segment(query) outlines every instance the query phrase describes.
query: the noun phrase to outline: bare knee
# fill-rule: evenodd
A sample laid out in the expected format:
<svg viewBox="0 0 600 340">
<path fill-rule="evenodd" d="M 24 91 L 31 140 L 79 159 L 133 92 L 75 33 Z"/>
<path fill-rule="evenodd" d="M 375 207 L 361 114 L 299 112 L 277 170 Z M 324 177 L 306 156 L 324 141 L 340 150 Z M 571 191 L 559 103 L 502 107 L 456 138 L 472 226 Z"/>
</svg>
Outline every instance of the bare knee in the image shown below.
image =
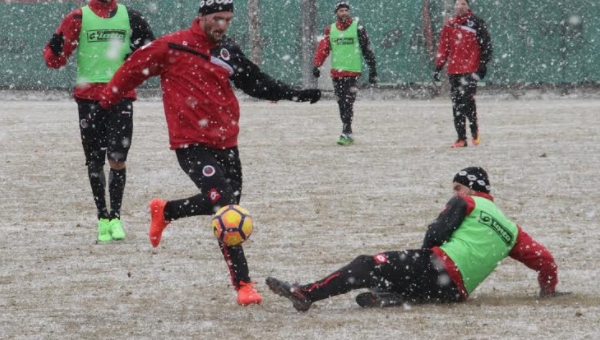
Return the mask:
<svg viewBox="0 0 600 340">
<path fill-rule="evenodd" d="M 126 163 L 124 162 L 114 160 L 110 160 L 109 158 L 109 165 L 111 169 L 117 170 L 121 170 L 125 169 L 126 165 Z"/>
</svg>

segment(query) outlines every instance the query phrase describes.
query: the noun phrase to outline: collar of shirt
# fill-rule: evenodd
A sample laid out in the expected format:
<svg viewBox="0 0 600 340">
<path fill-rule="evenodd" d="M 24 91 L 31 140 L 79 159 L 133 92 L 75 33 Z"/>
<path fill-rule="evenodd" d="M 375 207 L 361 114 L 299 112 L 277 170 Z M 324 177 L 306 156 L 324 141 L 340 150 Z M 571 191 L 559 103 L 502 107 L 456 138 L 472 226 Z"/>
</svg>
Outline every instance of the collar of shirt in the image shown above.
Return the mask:
<svg viewBox="0 0 600 340">
<path fill-rule="evenodd" d="M 194 20 L 190 29 L 193 35 L 203 44 L 207 45 L 207 49 L 211 49 L 217 46 L 217 44 L 212 41 L 208 36 L 205 31 L 201 28 L 199 22 L 200 18 L 196 17 Z"/>
<path fill-rule="evenodd" d="M 93 12 L 99 16 L 104 18 L 108 18 L 110 17 L 110 13 L 116 10 L 117 6 L 117 2 L 116 0 L 105 3 L 98 0 L 94 0 L 90 1 L 89 6 L 92 10 Z"/>
<path fill-rule="evenodd" d="M 337 21 L 336 19 L 336 28 L 341 31 L 345 30 L 351 25 L 353 21 L 351 17 L 348 21 L 345 21 L 345 22 L 338 19 Z"/>
<path fill-rule="evenodd" d="M 455 24 L 461 25 L 467 21 L 473 14 L 474 13 L 470 10 L 468 10 L 464 15 L 456 16 L 455 15 L 452 19 L 452 23 Z"/>
</svg>

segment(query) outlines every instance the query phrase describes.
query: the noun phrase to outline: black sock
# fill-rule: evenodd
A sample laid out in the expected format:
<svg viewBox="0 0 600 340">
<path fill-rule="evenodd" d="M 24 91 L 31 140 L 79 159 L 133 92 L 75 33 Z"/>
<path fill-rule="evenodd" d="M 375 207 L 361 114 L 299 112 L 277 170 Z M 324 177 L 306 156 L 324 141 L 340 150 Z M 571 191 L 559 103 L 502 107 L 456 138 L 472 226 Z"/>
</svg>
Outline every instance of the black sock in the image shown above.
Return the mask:
<svg viewBox="0 0 600 340">
<path fill-rule="evenodd" d="M 109 218 L 109 215 L 106 204 L 105 195 L 106 178 L 103 170 L 103 166 L 97 167 L 93 167 L 92 165 L 88 165 L 88 175 L 95 203 L 97 209 L 98 219 L 105 219 Z"/>
<path fill-rule="evenodd" d="M 120 213 L 126 180 L 126 167 L 120 170 L 116 170 L 111 168 L 109 174 L 109 182 L 110 206 L 111 209 L 110 216 L 111 219 L 120 218 Z"/>
<path fill-rule="evenodd" d="M 168 202 L 165 207 L 164 214 L 165 220 L 170 221 L 186 217 L 202 215 L 209 215 L 213 214 L 213 204 L 210 203 L 206 195 L 199 194 L 186 199 L 174 200 Z"/>
</svg>

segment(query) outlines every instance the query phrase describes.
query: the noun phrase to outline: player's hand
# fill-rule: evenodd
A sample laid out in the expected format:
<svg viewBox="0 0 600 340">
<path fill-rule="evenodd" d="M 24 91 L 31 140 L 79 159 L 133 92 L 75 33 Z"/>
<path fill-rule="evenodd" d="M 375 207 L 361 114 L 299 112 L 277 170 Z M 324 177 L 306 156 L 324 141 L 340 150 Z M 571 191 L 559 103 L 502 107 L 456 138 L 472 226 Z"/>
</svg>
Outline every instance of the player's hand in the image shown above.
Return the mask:
<svg viewBox="0 0 600 340">
<path fill-rule="evenodd" d="M 476 80 L 480 80 L 484 78 L 485 77 L 487 72 L 487 68 L 485 64 L 481 64 L 477 71 L 473 75 Z"/>
<path fill-rule="evenodd" d="M 369 73 L 369 83 L 373 85 L 375 85 L 378 81 L 378 76 L 376 70 L 371 70 Z"/>
<path fill-rule="evenodd" d="M 50 49 L 55 56 L 59 56 L 62 54 L 64 46 L 64 36 L 62 32 L 58 34 L 54 33 L 48 44 Z"/>
<path fill-rule="evenodd" d="M 315 78 L 319 78 L 320 76 L 320 72 L 319 68 L 315 66 L 312 71 L 312 73 Z"/>
<path fill-rule="evenodd" d="M 560 291 L 548 292 L 540 291 L 539 296 L 539 297 L 544 298 L 549 298 L 553 297 L 564 296 L 572 294 L 572 292 L 564 291 Z"/>
<path fill-rule="evenodd" d="M 433 79 L 435 82 L 439 82 L 441 81 L 440 78 L 440 71 L 435 71 L 433 75 Z"/>
<path fill-rule="evenodd" d="M 305 89 L 307 90 L 302 90 L 298 91 L 298 94 L 295 101 L 300 102 L 304 102 L 308 101 L 312 104 L 313 104 L 320 100 L 321 96 L 321 91 L 317 89 Z"/>
</svg>

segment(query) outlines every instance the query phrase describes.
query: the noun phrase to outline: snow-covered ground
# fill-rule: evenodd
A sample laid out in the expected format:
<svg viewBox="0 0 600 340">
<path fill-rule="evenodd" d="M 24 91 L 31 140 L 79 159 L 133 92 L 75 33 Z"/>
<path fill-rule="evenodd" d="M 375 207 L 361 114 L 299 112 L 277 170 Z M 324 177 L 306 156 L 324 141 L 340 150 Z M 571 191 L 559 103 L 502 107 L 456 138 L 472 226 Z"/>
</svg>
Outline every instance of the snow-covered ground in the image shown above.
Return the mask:
<svg viewBox="0 0 600 340">
<path fill-rule="evenodd" d="M 600 339 L 599 253 L 600 167 L 600 100 L 591 98 L 512 100 L 482 96 L 478 103 L 483 144 L 454 151 L 448 148 L 455 138 L 449 99 L 421 100 L 362 100 L 356 103 L 355 132 L 356 144 L 347 148 L 335 145 L 341 126 L 335 101 L 327 100 L 314 104 L 243 102 L 240 143 L 245 179 L 242 204 L 252 212 L 256 221 L 255 233 L 245 247 L 252 276 L 264 298 L 262 306 L 238 307 L 225 264 L 209 227 L 209 216 L 181 219 L 168 226 L 160 246 L 153 250 L 146 235 L 149 222 L 147 203 L 154 197 L 173 199 L 195 195 L 196 187 L 179 168 L 173 152 L 169 150 L 161 101 L 142 99 L 135 104 L 134 137 L 128 163 L 128 178 L 122 215 L 128 236 L 124 243 L 96 244 L 95 213 L 80 143 L 76 105 L 70 100 L 35 101 L 17 98 L 0 104 L 0 339 L 418 339 Z M 272 294 L 263 283 L 267 276 L 302 282 L 318 279 L 363 253 L 419 247 L 427 225 L 450 197 L 453 173 L 469 165 L 481 165 L 489 171 L 498 206 L 553 252 L 559 266 L 560 289 L 575 292 L 572 296 L 539 301 L 536 273 L 507 258 L 466 303 L 449 306 L 428 305 L 374 310 L 361 309 L 354 303 L 355 292 L 316 303 L 308 313 L 297 313 L 288 301 Z"/>
</svg>

